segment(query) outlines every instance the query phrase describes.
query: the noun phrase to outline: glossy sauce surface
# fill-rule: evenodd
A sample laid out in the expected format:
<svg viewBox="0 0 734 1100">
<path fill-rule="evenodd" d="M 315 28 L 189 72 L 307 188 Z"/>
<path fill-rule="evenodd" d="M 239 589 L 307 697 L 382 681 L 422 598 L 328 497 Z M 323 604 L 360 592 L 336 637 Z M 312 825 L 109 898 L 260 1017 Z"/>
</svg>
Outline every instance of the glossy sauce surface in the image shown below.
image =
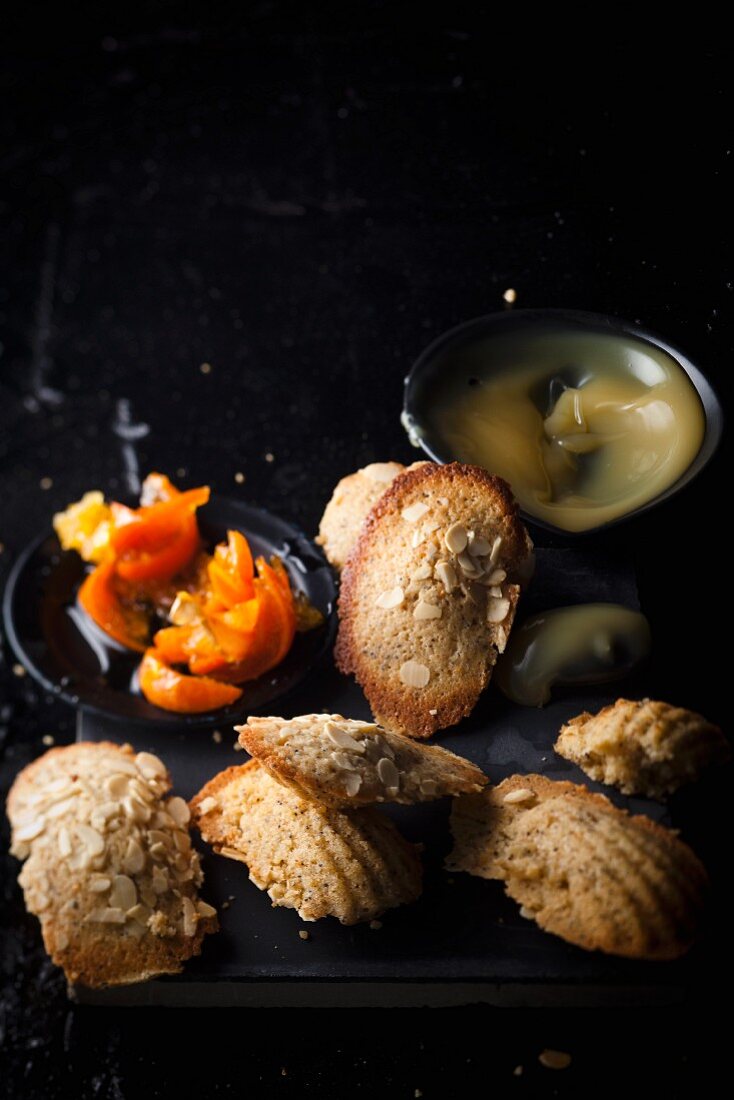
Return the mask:
<svg viewBox="0 0 734 1100">
<path fill-rule="evenodd" d="M 540 707 L 549 702 L 553 684 L 603 683 L 623 677 L 649 654 L 651 641 L 649 624 L 644 615 L 617 604 L 596 603 L 553 609 L 531 617 L 513 631 L 506 651 L 497 664 L 493 680 L 507 697 L 520 705 Z"/>
<path fill-rule="evenodd" d="M 705 434 L 705 413 L 695 387 L 677 361 L 657 346 L 624 334 L 555 328 L 541 331 L 507 333 L 449 351 L 422 411 L 422 434 L 441 441 L 455 459 L 480 465 L 508 480 L 522 508 L 529 514 L 570 532 L 584 531 L 615 520 L 660 495 L 682 475 L 697 456 Z"/>
</svg>

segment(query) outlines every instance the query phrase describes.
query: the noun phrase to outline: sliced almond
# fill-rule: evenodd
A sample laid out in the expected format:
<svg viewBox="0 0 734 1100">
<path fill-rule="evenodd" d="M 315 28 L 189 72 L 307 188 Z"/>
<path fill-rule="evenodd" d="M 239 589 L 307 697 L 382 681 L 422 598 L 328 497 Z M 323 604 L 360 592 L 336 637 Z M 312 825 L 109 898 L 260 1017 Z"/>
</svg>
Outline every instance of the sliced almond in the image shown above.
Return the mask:
<svg viewBox="0 0 734 1100">
<path fill-rule="evenodd" d="M 534 800 L 536 796 L 531 788 L 519 788 L 510 792 L 503 797 L 503 802 L 509 804 L 516 804 Z"/>
<path fill-rule="evenodd" d="M 172 838 L 169 833 L 158 829 L 151 829 L 148 833 L 151 843 L 156 844 L 160 843 L 169 848 L 172 847 Z"/>
<path fill-rule="evenodd" d="M 505 570 L 500 568 L 501 569 L 493 569 L 487 576 L 484 583 L 491 585 L 498 585 L 506 580 L 507 574 Z"/>
<path fill-rule="evenodd" d="M 382 593 L 375 602 L 375 605 L 383 609 L 392 609 L 401 605 L 404 600 L 404 591 L 402 587 L 397 586 Z"/>
<path fill-rule="evenodd" d="M 166 858 L 168 853 L 168 849 L 165 844 L 157 842 L 157 843 L 152 844 L 149 850 L 152 857 L 157 860 L 161 860 Z"/>
<path fill-rule="evenodd" d="M 184 799 L 178 796 L 173 796 L 166 804 L 166 810 L 174 820 L 180 827 L 186 826 L 190 819 L 190 813 L 189 808 Z"/>
<path fill-rule="evenodd" d="M 428 563 L 422 563 L 411 575 L 411 581 L 419 581 L 427 579 L 432 575 L 432 566 Z"/>
<path fill-rule="evenodd" d="M 399 787 L 399 772 L 394 762 L 386 756 L 378 761 L 377 768 L 377 773 L 380 780 L 385 787 L 389 790 L 393 789 L 397 790 Z"/>
<path fill-rule="evenodd" d="M 145 927 L 151 915 L 151 908 L 144 904 L 138 903 L 126 911 L 126 917 Z"/>
<path fill-rule="evenodd" d="M 488 604 L 487 613 L 487 621 L 490 623 L 500 623 L 504 621 L 510 609 L 510 601 L 504 597 L 500 599 L 491 599 Z"/>
<path fill-rule="evenodd" d="M 429 510 L 429 505 L 422 501 L 418 501 L 402 510 L 401 515 L 407 522 L 414 523 L 421 519 Z"/>
<path fill-rule="evenodd" d="M 72 796 L 49 806 L 45 816 L 49 819 L 56 819 L 75 809 L 77 804 L 77 796 Z"/>
<path fill-rule="evenodd" d="M 106 792 L 110 798 L 119 800 L 127 794 L 130 778 L 123 774 L 113 774 L 106 779 L 104 784 Z"/>
<path fill-rule="evenodd" d="M 494 567 L 498 559 L 500 550 L 502 545 L 502 538 L 498 536 L 494 540 L 490 554 L 488 568 Z"/>
<path fill-rule="evenodd" d="M 387 484 L 393 481 L 399 471 L 396 471 L 394 463 L 378 463 L 370 463 L 360 471 L 371 480 L 381 483 Z"/>
<path fill-rule="evenodd" d="M 420 529 L 416 529 L 413 533 L 411 540 L 411 544 L 413 548 L 416 548 L 423 543 L 426 537 L 426 533 Z"/>
<path fill-rule="evenodd" d="M 37 816 L 21 827 L 14 830 L 14 841 L 22 843 L 37 838 L 44 830 L 47 822 L 43 816 Z"/>
<path fill-rule="evenodd" d="M 483 557 L 491 553 L 491 545 L 487 539 L 474 533 L 472 533 L 468 541 L 468 549 L 472 556 L 477 557 Z"/>
<path fill-rule="evenodd" d="M 199 916 L 206 918 L 216 917 L 218 911 L 212 906 L 201 899 L 197 899 L 196 906 Z"/>
<path fill-rule="evenodd" d="M 362 781 L 361 776 L 355 771 L 345 773 L 345 780 L 344 784 L 346 792 L 349 797 L 354 797 L 359 791 Z"/>
<path fill-rule="evenodd" d="M 140 844 L 134 837 L 130 837 L 127 842 L 122 861 L 123 870 L 128 874 L 134 875 L 140 873 L 143 869 L 145 865 L 145 854 Z"/>
<path fill-rule="evenodd" d="M 187 831 L 180 829 L 176 829 L 173 833 L 173 837 L 176 849 L 181 853 L 187 853 L 190 849 L 191 845 L 189 836 Z"/>
<path fill-rule="evenodd" d="M 417 620 L 421 621 L 441 618 L 442 614 L 442 610 L 440 606 L 431 603 L 423 600 L 419 600 L 416 605 L 412 616 Z"/>
<path fill-rule="evenodd" d="M 503 593 L 501 587 L 497 585 L 489 586 L 488 595 L 492 598 L 499 599 L 503 597 Z"/>
<path fill-rule="evenodd" d="M 472 578 L 481 576 L 483 570 L 481 566 L 466 550 L 457 555 L 457 560 L 462 572 L 467 576 Z"/>
<path fill-rule="evenodd" d="M 455 570 L 449 562 L 442 560 L 435 565 L 435 574 L 444 586 L 447 592 L 453 591 L 457 586 L 458 582 Z"/>
<path fill-rule="evenodd" d="M 167 775 L 167 769 L 161 760 L 155 755 L 145 752 L 140 752 L 135 756 L 135 761 L 141 774 L 147 779 L 165 778 Z"/>
<path fill-rule="evenodd" d="M 458 555 L 464 551 L 467 545 L 468 539 L 467 531 L 463 524 L 456 522 L 448 528 L 444 536 L 444 541 L 450 552 Z"/>
<path fill-rule="evenodd" d="M 154 866 L 152 872 L 151 883 L 152 889 L 155 894 L 162 894 L 168 889 L 169 885 L 168 874 L 158 866 Z"/>
<path fill-rule="evenodd" d="M 93 875 L 89 881 L 89 890 L 94 893 L 103 893 L 110 889 L 112 882 L 111 877 L 104 875 Z"/>
<path fill-rule="evenodd" d="M 437 791 L 437 782 L 431 779 L 423 779 L 420 783 L 420 787 L 421 793 L 429 797 L 434 796 Z"/>
<path fill-rule="evenodd" d="M 365 753 L 365 745 L 353 738 L 350 733 L 334 723 L 327 722 L 324 728 L 326 736 L 336 745 L 340 748 L 349 750 L 361 755 Z"/>
<path fill-rule="evenodd" d="M 110 893 L 110 902 L 113 907 L 117 907 L 126 911 L 137 904 L 137 890 L 135 884 L 131 878 L 124 874 L 119 874 L 114 876 Z"/>
<path fill-rule="evenodd" d="M 186 937 L 193 937 L 196 931 L 198 916 L 196 909 L 191 899 L 187 897 L 182 897 L 183 923 L 183 932 Z"/>
<path fill-rule="evenodd" d="M 216 799 L 210 796 L 209 796 L 201 801 L 198 808 L 200 816 L 203 816 L 209 813 L 213 810 L 217 808 L 218 804 Z"/>
<path fill-rule="evenodd" d="M 152 815 L 151 808 L 139 799 L 131 795 L 129 795 L 124 798 L 122 803 L 124 811 L 127 817 L 139 824 L 147 823 Z"/>
<path fill-rule="evenodd" d="M 90 826 L 83 823 L 76 823 L 75 828 L 76 834 L 89 855 L 89 856 L 94 857 L 102 854 L 105 847 L 104 837 L 95 829 Z"/>
<path fill-rule="evenodd" d="M 426 686 L 430 679 L 430 670 L 426 665 L 414 660 L 408 660 L 401 665 L 399 672 L 402 682 L 407 686 L 413 688 L 422 688 Z"/>
<path fill-rule="evenodd" d="M 332 762 L 338 769 L 346 771 L 355 771 L 355 765 L 350 760 L 346 753 L 342 752 L 332 752 L 329 757 Z"/>
<path fill-rule="evenodd" d="M 54 951 L 65 951 L 69 945 L 69 938 L 67 933 L 63 930 L 60 929 L 56 931 L 54 943 Z"/>
<path fill-rule="evenodd" d="M 62 825 L 59 830 L 57 840 L 59 853 L 63 858 L 67 858 L 71 854 L 72 848 L 71 838 L 67 829 Z"/>
<path fill-rule="evenodd" d="M 91 911 L 85 919 L 89 922 L 120 924 L 124 924 L 126 919 L 126 914 L 122 909 L 115 907 L 103 907 Z"/>
</svg>

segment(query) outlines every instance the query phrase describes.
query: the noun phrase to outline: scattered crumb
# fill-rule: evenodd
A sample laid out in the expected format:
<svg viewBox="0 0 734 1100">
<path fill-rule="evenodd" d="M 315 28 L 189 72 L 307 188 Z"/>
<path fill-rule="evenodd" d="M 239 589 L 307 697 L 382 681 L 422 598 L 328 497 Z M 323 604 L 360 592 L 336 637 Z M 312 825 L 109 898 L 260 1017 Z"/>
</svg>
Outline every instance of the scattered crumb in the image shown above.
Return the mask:
<svg viewBox="0 0 734 1100">
<path fill-rule="evenodd" d="M 1 541 L 0 543 L 0 554 L 4 552 L 5 547 L 3 543 Z"/>
<path fill-rule="evenodd" d="M 42 736 L 42 742 L 45 746 L 49 747 L 55 745 L 55 739 L 52 734 L 47 734 Z"/>
<path fill-rule="evenodd" d="M 234 474 L 234 479 L 236 483 L 240 484 L 244 483 L 245 479 L 245 473 L 239 471 Z"/>
<path fill-rule="evenodd" d="M 176 471 L 176 475 L 178 478 L 182 478 L 186 476 L 187 470 L 183 467 L 179 467 Z"/>
<path fill-rule="evenodd" d="M 518 1065 L 514 1068 L 513 1073 L 513 1075 L 518 1077 L 522 1075 L 523 1073 L 523 1067 L 522 1065 Z"/>
<path fill-rule="evenodd" d="M 310 933 L 306 930 L 300 930 L 298 934 L 300 939 L 306 941 L 310 940 Z"/>
<path fill-rule="evenodd" d="M 234 751 L 243 751 L 243 747 L 238 741 L 234 743 L 233 747 Z"/>
<path fill-rule="evenodd" d="M 204 361 L 199 368 L 201 373 L 206 375 L 212 372 L 212 367 L 210 363 Z"/>
<path fill-rule="evenodd" d="M 417 1088 L 414 1091 L 414 1097 L 417 1100 L 423 1096 L 423 1093 L 421 1089 Z"/>
<path fill-rule="evenodd" d="M 215 743 L 220 744 L 223 739 L 221 731 L 215 729 L 212 733 L 212 739 Z"/>
<path fill-rule="evenodd" d="M 447 878 L 447 882 L 450 886 L 451 885 L 455 884 L 455 880 L 453 877 L 449 877 Z"/>
<path fill-rule="evenodd" d="M 287 1076 L 287 1069 L 284 1067 L 282 1067 L 281 1070 L 281 1076 Z"/>
<path fill-rule="evenodd" d="M 271 452 L 266 452 L 264 456 L 266 462 L 270 463 L 274 462 L 275 458 L 274 454 Z"/>
<path fill-rule="evenodd" d="M 220 908 L 223 910 L 229 909 L 232 903 L 228 900 L 226 900 L 221 904 Z"/>
<path fill-rule="evenodd" d="M 557 1070 L 565 1069 L 571 1064 L 571 1055 L 566 1052 L 550 1049 L 544 1049 L 539 1056 L 539 1062 L 546 1068 Z"/>
<path fill-rule="evenodd" d="M 21 678 L 26 675 L 26 670 L 23 665 L 19 663 L 15 663 L 12 667 L 12 671 L 14 676 Z"/>
<path fill-rule="evenodd" d="M 506 303 L 511 305 L 515 303 L 517 299 L 517 294 L 516 290 L 512 288 L 508 288 L 503 294 L 503 298 Z"/>
<path fill-rule="evenodd" d="M 52 487 L 53 483 L 53 478 L 46 476 L 40 479 L 39 485 L 42 490 L 48 490 Z"/>
<path fill-rule="evenodd" d="M 374 919 L 369 922 L 369 928 L 373 930 L 379 930 L 383 927 L 383 923 L 380 920 Z"/>
</svg>

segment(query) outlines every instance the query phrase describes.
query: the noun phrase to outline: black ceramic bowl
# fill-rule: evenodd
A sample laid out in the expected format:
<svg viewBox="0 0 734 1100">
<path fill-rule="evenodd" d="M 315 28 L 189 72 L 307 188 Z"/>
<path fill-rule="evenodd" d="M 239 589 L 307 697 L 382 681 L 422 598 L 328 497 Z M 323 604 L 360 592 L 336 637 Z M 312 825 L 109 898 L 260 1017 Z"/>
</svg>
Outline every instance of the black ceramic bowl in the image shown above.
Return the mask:
<svg viewBox="0 0 734 1100">
<path fill-rule="evenodd" d="M 660 494 L 624 515 L 613 520 L 580 532 L 566 531 L 523 510 L 523 518 L 530 523 L 567 538 L 587 536 L 627 521 L 653 508 L 678 493 L 700 473 L 711 459 L 720 441 L 723 428 L 723 414 L 721 404 L 706 377 L 684 352 L 663 338 L 639 325 L 610 316 L 579 311 L 539 309 L 508 311 L 486 315 L 461 324 L 438 337 L 418 357 L 405 381 L 403 423 L 413 443 L 421 447 L 428 456 L 441 464 L 458 459 L 442 440 L 432 434 L 423 415 L 433 387 L 443 371 L 455 368 L 463 349 L 469 350 L 477 344 L 497 336 L 532 334 L 561 327 L 589 334 L 628 336 L 661 349 L 673 358 L 688 375 L 702 402 L 706 423 L 704 436 L 699 452 L 684 473 Z"/>
<path fill-rule="evenodd" d="M 168 712 L 149 703 L 136 688 L 136 671 L 141 655 L 119 646 L 96 627 L 76 605 L 76 593 L 87 569 L 76 552 L 63 552 L 53 531 L 48 531 L 28 546 L 15 563 L 6 588 L 3 603 L 4 626 L 13 648 L 29 672 L 50 692 L 91 713 L 142 724 L 153 723 L 160 727 L 231 725 L 246 718 L 247 714 L 271 708 L 271 704 L 297 686 L 329 649 L 335 632 L 335 584 L 333 574 L 318 548 L 290 524 L 266 511 L 244 502 L 215 496 L 196 513 L 205 543 L 212 545 L 225 539 L 228 527 L 244 531 L 255 555 L 279 555 L 286 566 L 293 590 L 304 594 L 324 615 L 324 623 L 314 630 L 297 634 L 289 654 L 275 669 L 244 685 L 242 698 L 230 706 L 203 714 L 184 715 Z"/>
</svg>

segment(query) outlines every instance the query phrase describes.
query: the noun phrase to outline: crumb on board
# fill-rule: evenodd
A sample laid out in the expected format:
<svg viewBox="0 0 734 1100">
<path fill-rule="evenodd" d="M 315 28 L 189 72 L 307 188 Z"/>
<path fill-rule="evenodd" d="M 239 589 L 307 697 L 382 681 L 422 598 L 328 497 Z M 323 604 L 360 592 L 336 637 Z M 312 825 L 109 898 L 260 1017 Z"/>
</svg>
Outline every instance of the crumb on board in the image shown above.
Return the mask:
<svg viewBox="0 0 734 1100">
<path fill-rule="evenodd" d="M 369 928 L 373 930 L 379 930 L 384 926 L 381 920 L 374 919 L 369 922 Z"/>
<path fill-rule="evenodd" d="M 264 458 L 267 463 L 273 463 L 275 459 L 274 453 L 270 452 L 265 452 Z"/>
<path fill-rule="evenodd" d="M 14 676 L 21 678 L 26 675 L 26 670 L 24 666 L 19 663 L 15 663 L 12 667 L 12 671 Z"/>
<path fill-rule="evenodd" d="M 521 1065 L 517 1065 L 513 1070 L 513 1075 L 518 1077 L 522 1075 L 523 1073 L 523 1066 Z"/>
<path fill-rule="evenodd" d="M 245 481 L 245 474 L 241 471 L 237 471 L 234 475 L 234 479 L 237 484 L 243 484 Z"/>
<path fill-rule="evenodd" d="M 55 743 L 55 739 L 53 735 L 49 734 L 45 734 L 41 739 L 44 746 L 49 747 L 53 746 Z"/>
<path fill-rule="evenodd" d="M 238 742 L 240 741 L 236 741 L 233 746 L 234 751 L 239 752 L 239 751 L 243 751 L 243 746 Z"/>
<path fill-rule="evenodd" d="M 517 291 L 513 288 L 509 288 L 504 291 L 503 295 L 503 299 L 506 303 L 511 305 L 515 303 L 517 299 Z"/>
<path fill-rule="evenodd" d="M 212 733 L 212 739 L 215 743 L 220 744 L 223 738 L 221 731 L 215 729 Z"/>
<path fill-rule="evenodd" d="M 49 490 L 53 485 L 53 478 L 45 476 L 40 479 L 39 483 L 41 490 Z"/>
<path fill-rule="evenodd" d="M 570 1064 L 572 1059 L 569 1053 L 557 1050 L 546 1048 L 539 1054 L 538 1059 L 541 1065 L 548 1069 L 561 1070 L 567 1068 Z"/>
<path fill-rule="evenodd" d="M 306 930 L 299 930 L 298 934 L 300 939 L 307 942 L 310 938 L 310 932 Z"/>
<path fill-rule="evenodd" d="M 199 369 L 202 374 L 206 375 L 211 373 L 212 368 L 211 363 L 205 362 L 200 365 Z"/>
</svg>

